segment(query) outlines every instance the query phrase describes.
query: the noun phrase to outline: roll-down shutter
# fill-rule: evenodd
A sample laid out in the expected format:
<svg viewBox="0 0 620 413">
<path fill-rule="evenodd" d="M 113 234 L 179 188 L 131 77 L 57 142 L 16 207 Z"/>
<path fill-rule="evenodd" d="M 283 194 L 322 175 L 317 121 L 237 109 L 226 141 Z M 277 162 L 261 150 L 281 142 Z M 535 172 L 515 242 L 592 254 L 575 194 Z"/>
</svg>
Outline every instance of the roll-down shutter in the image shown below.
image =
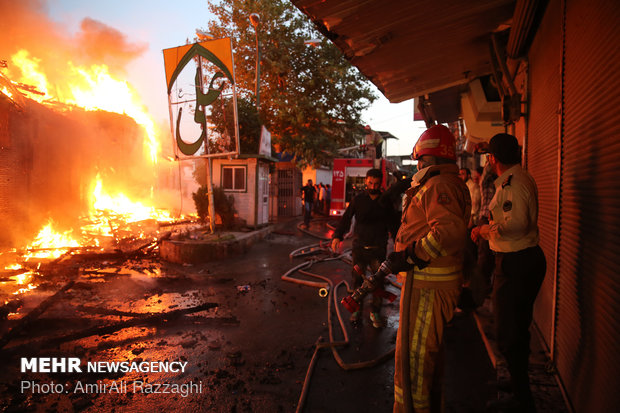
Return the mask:
<svg viewBox="0 0 620 413">
<path fill-rule="evenodd" d="M 558 266 L 558 291 L 556 339 L 556 364 L 572 404 L 577 412 L 605 412 L 618 411 L 620 396 L 618 389 L 620 336 L 620 63 L 620 8 L 616 0 L 566 0 L 565 16 L 564 76 L 563 80 L 564 102 L 559 255 Z"/>
<path fill-rule="evenodd" d="M 536 180 L 539 192 L 539 215 L 540 245 L 544 252 L 547 262 L 547 273 L 535 305 L 534 319 L 548 347 L 553 345 L 553 313 L 555 290 L 558 188 L 559 111 L 561 98 L 561 38 L 560 26 L 561 20 L 559 0 L 552 0 L 544 17 L 541 27 L 530 49 L 528 57 L 530 67 L 528 79 L 529 99 L 529 124 L 525 163 L 528 170 Z"/>
</svg>

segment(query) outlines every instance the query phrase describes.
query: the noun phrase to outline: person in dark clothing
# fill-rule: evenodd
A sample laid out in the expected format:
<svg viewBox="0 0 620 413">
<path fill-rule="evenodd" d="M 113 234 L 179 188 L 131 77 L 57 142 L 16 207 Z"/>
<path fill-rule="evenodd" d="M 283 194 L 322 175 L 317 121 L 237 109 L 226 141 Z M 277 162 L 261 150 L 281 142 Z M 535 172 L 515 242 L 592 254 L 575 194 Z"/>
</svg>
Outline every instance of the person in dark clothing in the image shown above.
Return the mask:
<svg viewBox="0 0 620 413">
<path fill-rule="evenodd" d="M 403 195 L 407 189 L 411 186 L 412 177 L 402 172 L 399 171 L 392 174 L 397 180 L 389 186 L 381 195 L 381 198 L 385 198 L 392 203 L 396 212 L 396 228 L 400 227 L 400 218 L 402 213 Z"/>
<path fill-rule="evenodd" d="M 326 196 L 324 208 L 325 208 L 325 215 L 329 216 L 330 212 L 331 204 L 331 186 L 332 185 L 328 184 L 326 186 Z"/>
<path fill-rule="evenodd" d="M 304 203 L 304 224 L 305 228 L 308 228 L 311 219 L 313 207 L 315 201 L 317 196 L 317 192 L 315 187 L 311 179 L 309 179 L 306 185 L 301 189 L 302 193 L 302 199 Z"/>
<path fill-rule="evenodd" d="M 389 199 L 381 196 L 380 186 L 382 179 L 382 172 L 377 169 L 370 169 L 366 175 L 366 190 L 354 197 L 348 206 L 332 238 L 332 250 L 337 251 L 344 236 L 349 230 L 353 217 L 355 217 L 354 234 L 352 253 L 353 265 L 358 265 L 364 273 L 368 266 L 373 273 L 377 271 L 381 263 L 385 260 L 388 238 L 389 234 L 395 235 L 398 220 L 392 204 Z M 381 298 L 373 295 L 370 317 L 374 327 L 379 329 L 383 324 L 380 314 Z M 360 287 L 363 281 L 362 277 L 354 270 L 352 272 L 354 289 Z M 355 323 L 360 319 L 362 313 L 361 309 L 351 315 L 351 321 Z"/>
</svg>

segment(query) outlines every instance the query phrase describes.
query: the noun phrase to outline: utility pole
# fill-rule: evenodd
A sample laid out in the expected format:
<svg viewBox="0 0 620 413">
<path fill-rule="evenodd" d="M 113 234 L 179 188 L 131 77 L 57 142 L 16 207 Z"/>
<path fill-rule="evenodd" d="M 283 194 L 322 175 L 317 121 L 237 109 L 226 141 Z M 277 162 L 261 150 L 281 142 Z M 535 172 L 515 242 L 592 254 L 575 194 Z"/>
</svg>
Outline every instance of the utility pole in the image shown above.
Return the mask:
<svg viewBox="0 0 620 413">
<path fill-rule="evenodd" d="M 256 40 L 256 75 L 255 86 L 256 108 L 260 126 L 260 112 L 259 114 L 260 106 L 260 47 L 258 35 L 258 27 L 260 23 L 260 16 L 256 13 L 252 13 L 249 17 L 250 22 L 254 28 Z M 256 178 L 255 183 L 254 226 L 258 227 L 258 213 L 259 197 L 258 193 L 259 189 L 259 163 L 257 158 Z M 259 130 L 259 133 L 262 133 L 262 126 Z"/>
<path fill-rule="evenodd" d="M 212 235 L 215 231 L 215 213 L 213 189 L 212 176 L 212 164 L 211 157 L 207 156 L 206 174 L 208 206 L 209 218 L 209 228 Z M 204 144 L 207 155 L 211 154 L 210 153 L 208 131 L 206 116 L 204 116 L 204 120 L 202 127 L 205 134 L 205 139 Z M 200 92 L 204 91 L 202 67 L 202 57 L 198 55 L 198 67 L 200 83 Z M 197 36 L 201 39 L 212 39 L 213 37 L 208 33 L 196 30 Z M 197 112 L 199 110 L 205 111 L 204 107 L 200 108 L 196 107 Z"/>
<path fill-rule="evenodd" d="M 255 30 L 256 42 L 256 76 L 255 85 L 256 107 L 258 113 L 260 106 L 260 48 L 258 34 L 258 26 L 260 23 L 260 17 L 257 13 L 253 13 L 248 17 L 251 23 Z"/>
</svg>

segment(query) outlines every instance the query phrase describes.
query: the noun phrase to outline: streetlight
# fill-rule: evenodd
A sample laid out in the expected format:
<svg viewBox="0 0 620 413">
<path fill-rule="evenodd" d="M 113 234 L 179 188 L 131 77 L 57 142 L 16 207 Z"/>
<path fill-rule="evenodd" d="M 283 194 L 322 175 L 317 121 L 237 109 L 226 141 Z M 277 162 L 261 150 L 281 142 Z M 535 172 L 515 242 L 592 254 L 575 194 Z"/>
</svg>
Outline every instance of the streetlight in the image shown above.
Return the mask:
<svg viewBox="0 0 620 413">
<path fill-rule="evenodd" d="M 197 37 L 201 40 L 214 40 L 215 38 L 216 37 L 212 34 L 208 32 L 202 31 L 204 30 L 197 29 L 196 32 Z"/>
<path fill-rule="evenodd" d="M 257 113 L 260 106 L 260 92 L 259 88 L 260 76 L 260 52 L 258 34 L 258 30 L 257 28 L 260 23 L 260 17 L 258 13 L 253 13 L 248 17 L 251 23 L 255 30 L 256 42 L 256 76 L 255 87 L 256 103 Z"/>
<path fill-rule="evenodd" d="M 319 46 L 321 44 L 321 40 L 319 39 L 308 39 L 310 40 L 305 40 L 304 43 L 305 45 L 315 47 Z"/>
</svg>

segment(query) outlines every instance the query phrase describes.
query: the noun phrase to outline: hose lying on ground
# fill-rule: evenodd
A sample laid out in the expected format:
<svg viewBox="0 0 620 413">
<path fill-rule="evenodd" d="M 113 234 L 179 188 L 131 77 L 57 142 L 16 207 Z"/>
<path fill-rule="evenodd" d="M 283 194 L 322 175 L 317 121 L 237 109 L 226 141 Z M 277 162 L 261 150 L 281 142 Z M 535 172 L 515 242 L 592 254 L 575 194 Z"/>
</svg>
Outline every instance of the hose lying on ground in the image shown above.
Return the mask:
<svg viewBox="0 0 620 413">
<path fill-rule="evenodd" d="M 312 232 L 307 228 L 303 228 L 302 226 L 303 222 L 299 222 L 301 223 L 298 223 L 297 228 L 298 230 L 314 237 L 317 238 L 324 240 L 331 240 L 331 238 L 330 237 L 326 237 Z M 330 219 L 331 218 L 316 218 L 312 221 L 317 222 L 326 221 Z"/>
<path fill-rule="evenodd" d="M 341 260 L 351 265 L 351 256 L 345 253 L 338 256 L 329 256 L 325 258 L 311 259 L 292 268 L 281 276 L 282 280 L 316 288 L 323 290 L 327 289 L 328 307 L 328 320 L 329 342 L 324 342 L 321 336 L 315 344 L 315 349 L 307 371 L 297 407 L 296 412 L 301 412 L 305 403 L 312 373 L 317 360 L 319 350 L 323 348 L 330 348 L 334 358 L 340 367 L 346 371 L 373 367 L 392 357 L 395 352 L 395 347 L 374 360 L 352 363 L 346 363 L 339 354 L 337 347 L 343 347 L 349 345 L 349 337 L 341 314 L 337 292 L 338 288 L 344 285 L 347 292 L 352 291 L 347 281 L 340 281 L 335 287 L 332 278 L 306 271 L 316 263 L 337 260 Z M 296 250 L 289 254 L 290 258 L 311 255 L 304 252 L 313 251 L 313 255 L 322 252 L 331 253 L 328 247 L 319 242 Z M 332 320 L 332 304 L 333 304 L 344 339 L 340 341 L 335 341 Z M 295 272 L 321 280 L 323 282 L 299 279 L 291 276 Z M 304 231 L 300 228 L 304 232 L 314 236 L 317 235 L 309 231 Z M 391 284 L 399 287 L 396 283 Z"/>
</svg>

